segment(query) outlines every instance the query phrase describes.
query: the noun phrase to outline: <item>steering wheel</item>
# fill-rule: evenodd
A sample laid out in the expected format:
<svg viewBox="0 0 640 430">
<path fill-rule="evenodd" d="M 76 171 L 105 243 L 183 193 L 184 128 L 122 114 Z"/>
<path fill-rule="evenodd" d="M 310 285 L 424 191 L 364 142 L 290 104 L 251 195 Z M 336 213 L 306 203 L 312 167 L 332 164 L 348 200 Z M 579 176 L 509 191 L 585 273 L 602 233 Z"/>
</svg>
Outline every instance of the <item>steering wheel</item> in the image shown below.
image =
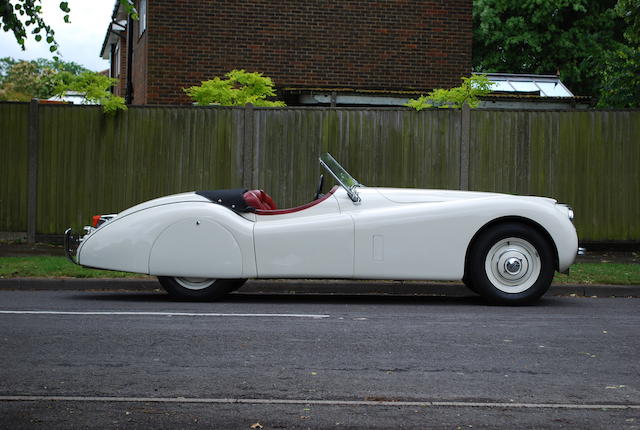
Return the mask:
<svg viewBox="0 0 640 430">
<path fill-rule="evenodd" d="M 324 176 L 322 173 L 320 176 L 319 183 L 317 188 L 316 193 L 314 197 L 314 200 L 316 200 L 320 198 L 324 195 L 322 191 L 323 191 L 324 180 Z"/>
</svg>

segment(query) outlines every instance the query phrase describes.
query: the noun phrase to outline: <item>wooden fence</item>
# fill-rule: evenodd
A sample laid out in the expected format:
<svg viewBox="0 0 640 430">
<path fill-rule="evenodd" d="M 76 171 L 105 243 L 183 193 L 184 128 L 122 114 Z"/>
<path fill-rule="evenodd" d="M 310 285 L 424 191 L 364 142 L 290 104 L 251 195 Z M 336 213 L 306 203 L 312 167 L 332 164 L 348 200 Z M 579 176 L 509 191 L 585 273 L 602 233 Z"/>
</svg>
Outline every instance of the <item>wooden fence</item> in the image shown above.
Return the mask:
<svg viewBox="0 0 640 430">
<path fill-rule="evenodd" d="M 59 234 L 68 226 L 79 227 L 87 223 L 92 214 L 118 212 L 138 202 L 172 193 L 201 189 L 257 187 L 267 190 L 282 208 L 310 201 L 320 172 L 316 157 L 322 152 L 329 151 L 360 181 L 369 185 L 427 188 L 469 189 L 549 196 L 575 206 L 577 228 L 582 241 L 640 241 L 640 111 L 554 111 L 432 110 L 417 112 L 406 109 L 304 108 L 273 108 L 133 107 L 114 116 L 104 115 L 98 107 L 0 102 L 0 232 L 29 232 L 29 236 Z"/>
</svg>

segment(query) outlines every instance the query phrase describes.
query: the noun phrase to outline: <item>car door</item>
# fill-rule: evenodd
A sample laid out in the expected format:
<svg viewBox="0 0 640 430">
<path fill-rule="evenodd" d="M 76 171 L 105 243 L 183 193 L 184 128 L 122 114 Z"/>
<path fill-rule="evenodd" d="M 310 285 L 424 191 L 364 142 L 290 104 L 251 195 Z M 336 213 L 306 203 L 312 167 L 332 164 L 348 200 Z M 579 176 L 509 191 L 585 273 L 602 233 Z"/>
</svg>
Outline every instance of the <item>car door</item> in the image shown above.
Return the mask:
<svg viewBox="0 0 640 430">
<path fill-rule="evenodd" d="M 298 277 L 315 278 L 353 278 L 354 256 L 354 226 L 351 216 L 341 213 L 335 196 L 331 195 L 320 203 L 308 208 L 283 214 L 267 215 L 256 215 L 254 230 L 254 238 L 256 257 L 256 265 L 258 277 L 265 278 L 273 277 L 294 278 Z"/>
</svg>

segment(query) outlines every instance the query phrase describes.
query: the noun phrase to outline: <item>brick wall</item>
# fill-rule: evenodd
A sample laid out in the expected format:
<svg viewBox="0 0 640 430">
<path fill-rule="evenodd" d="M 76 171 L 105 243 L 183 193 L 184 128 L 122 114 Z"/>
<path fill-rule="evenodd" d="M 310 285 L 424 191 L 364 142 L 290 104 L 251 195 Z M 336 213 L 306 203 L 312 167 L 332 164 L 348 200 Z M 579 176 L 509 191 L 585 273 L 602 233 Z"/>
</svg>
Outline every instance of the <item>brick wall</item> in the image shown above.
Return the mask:
<svg viewBox="0 0 640 430">
<path fill-rule="evenodd" d="M 149 0 L 146 51 L 148 57 L 145 102 L 151 104 L 187 104 L 191 101 L 184 95 L 182 88 L 194 85 L 235 68 L 258 71 L 273 78 L 278 87 L 345 87 L 357 89 L 396 90 L 416 89 L 421 90 L 458 85 L 460 77 L 471 73 L 472 0 L 429 1 L 425 0 L 245 0 Z"/>
<path fill-rule="evenodd" d="M 133 38 L 134 42 L 133 51 L 132 76 L 133 94 L 132 104 L 147 104 L 147 69 L 148 59 L 147 54 L 148 52 L 147 47 L 148 31 L 144 31 L 140 36 L 139 27 L 139 21 L 133 20 Z"/>
</svg>

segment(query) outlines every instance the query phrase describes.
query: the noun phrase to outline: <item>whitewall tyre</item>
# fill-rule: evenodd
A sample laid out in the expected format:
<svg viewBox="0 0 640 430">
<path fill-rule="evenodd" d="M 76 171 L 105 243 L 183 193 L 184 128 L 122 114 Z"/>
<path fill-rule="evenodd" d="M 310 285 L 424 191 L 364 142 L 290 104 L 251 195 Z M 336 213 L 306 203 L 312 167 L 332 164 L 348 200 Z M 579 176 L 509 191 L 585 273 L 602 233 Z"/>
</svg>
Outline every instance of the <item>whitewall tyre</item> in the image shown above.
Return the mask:
<svg viewBox="0 0 640 430">
<path fill-rule="evenodd" d="M 219 279 L 205 278 L 183 277 L 168 277 L 160 276 L 158 279 L 163 288 L 172 296 L 179 299 L 190 300 L 216 300 L 241 287 L 246 281 L 246 279 Z"/>
</svg>

